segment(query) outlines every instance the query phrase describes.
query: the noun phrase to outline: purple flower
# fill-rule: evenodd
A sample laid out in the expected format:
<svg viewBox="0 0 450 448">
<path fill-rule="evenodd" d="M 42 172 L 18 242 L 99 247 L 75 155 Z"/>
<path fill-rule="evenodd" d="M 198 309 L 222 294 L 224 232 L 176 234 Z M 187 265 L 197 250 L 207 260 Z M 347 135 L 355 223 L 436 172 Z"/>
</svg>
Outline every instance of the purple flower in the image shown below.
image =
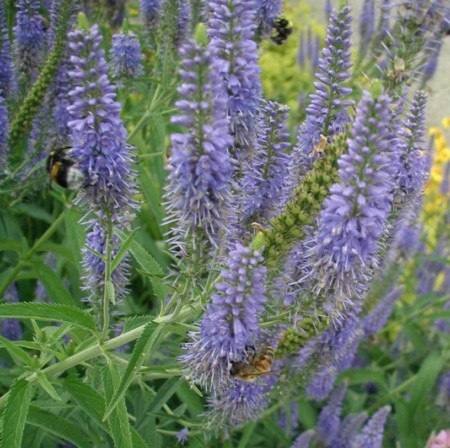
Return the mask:
<svg viewBox="0 0 450 448">
<path fill-rule="evenodd" d="M 141 16 L 145 26 L 151 29 L 155 27 L 159 20 L 161 12 L 161 0 L 140 0 L 140 6 Z"/>
<path fill-rule="evenodd" d="M 326 0 L 325 9 L 325 17 L 327 22 L 329 22 L 332 12 L 333 8 L 331 0 Z"/>
<path fill-rule="evenodd" d="M 259 323 L 259 314 L 264 310 L 265 296 L 266 269 L 263 265 L 263 258 L 260 253 L 237 244 L 234 250 L 230 252 L 226 262 L 227 269 L 222 270 L 221 275 L 222 281 L 216 284 L 216 291 L 202 318 L 200 331 L 189 333 L 190 341 L 184 345 L 184 355 L 179 359 L 187 368 L 186 377 L 193 382 L 197 382 L 208 390 L 217 390 L 230 380 L 229 370 L 232 362 L 242 361 L 246 354 L 246 347 L 255 345 L 260 334 Z"/>
<path fill-rule="evenodd" d="M 9 154 L 8 141 L 9 122 L 8 119 L 8 112 L 1 88 L 0 89 L 0 164 L 2 167 L 1 173 L 5 172 L 7 165 L 7 159 Z"/>
<path fill-rule="evenodd" d="M 7 98 L 13 94 L 15 89 L 14 70 L 11 53 L 11 46 L 8 33 L 5 11 L 5 2 L 1 2 L 0 5 L 0 94 Z"/>
<path fill-rule="evenodd" d="M 182 248 L 187 242 L 192 245 L 192 249 L 207 252 L 211 245 L 218 245 L 228 231 L 231 217 L 231 179 L 234 169 L 228 150 L 233 141 L 228 132 L 228 122 L 226 118 L 226 101 L 222 89 L 215 56 L 210 50 L 206 50 L 189 40 L 180 50 L 183 61 L 180 77 L 182 82 L 178 90 L 180 97 L 176 104 L 181 114 L 173 117 L 172 121 L 185 129 L 184 133 L 171 134 L 172 152 L 169 162 L 169 180 L 166 195 L 168 206 L 168 222 L 177 223 L 172 230 L 173 242 Z M 204 242 L 209 242 L 205 251 Z"/>
<path fill-rule="evenodd" d="M 400 167 L 397 183 L 401 192 L 407 196 L 416 191 L 421 191 L 427 178 L 428 156 L 424 154 L 425 138 L 425 112 L 427 101 L 427 96 L 421 91 L 417 91 L 414 96 L 412 104 L 401 132 L 401 138 L 398 150 L 400 154 Z"/>
<path fill-rule="evenodd" d="M 261 223 L 267 223 L 273 215 L 278 206 L 287 169 L 288 156 L 285 152 L 290 145 L 289 140 L 289 134 L 286 123 L 289 111 L 287 107 L 274 102 L 263 100 L 258 112 L 257 125 L 257 135 L 254 158 L 245 164 L 244 176 L 242 180 L 242 186 L 244 202 L 241 219 L 245 222 L 251 219 Z"/>
<path fill-rule="evenodd" d="M 349 7 L 345 7 L 333 13 L 328 26 L 324 47 L 318 63 L 318 70 L 315 84 L 316 92 L 310 95 L 310 103 L 306 110 L 307 114 L 305 121 L 299 129 L 297 136 L 297 143 L 291 154 L 291 162 L 289 166 L 289 174 L 285 189 L 283 203 L 287 202 L 291 197 L 293 191 L 301 179 L 312 166 L 315 156 L 313 150 L 323 135 L 330 142 L 335 135 L 342 132 L 348 120 L 347 108 L 354 102 L 346 99 L 352 90 L 342 84 L 350 77 L 349 68 L 351 67 L 350 54 L 351 17 Z"/>
<path fill-rule="evenodd" d="M 383 41 L 388 34 L 390 30 L 390 20 L 391 0 L 382 0 L 380 8 L 380 21 L 378 27 L 378 36 L 377 38 L 379 42 Z"/>
<path fill-rule="evenodd" d="M 23 339 L 22 329 L 21 328 L 19 319 L 12 319 L 6 318 L 1 320 L 1 325 L 2 335 L 7 339 L 11 341 L 15 341 Z M 6 303 L 18 303 L 19 301 L 18 295 L 16 287 L 13 282 L 4 293 L 4 299 Z"/>
<path fill-rule="evenodd" d="M 391 137 L 389 129 L 390 117 L 389 109 L 391 102 L 387 94 L 374 99 L 366 91 L 357 109 L 355 122 L 353 128 L 353 134 L 348 143 L 349 147 L 348 154 L 342 155 L 338 162 L 340 181 L 331 187 L 331 194 L 325 201 L 319 217 L 319 226 L 316 232 L 307 267 L 310 273 L 310 279 L 315 279 L 316 283 L 313 288 L 314 293 L 325 297 L 325 309 L 333 319 L 338 319 L 343 310 L 348 306 L 358 310 L 372 277 L 373 270 L 376 265 L 376 256 L 380 243 L 380 239 L 385 232 L 389 213 L 392 207 L 394 180 L 394 174 L 399 167 L 395 149 L 390 145 Z"/>
<path fill-rule="evenodd" d="M 450 413 L 450 371 L 447 371 L 441 375 L 439 380 L 438 391 L 438 404 L 443 407 Z"/>
<path fill-rule="evenodd" d="M 298 48 L 297 61 L 301 68 L 304 68 L 305 63 L 306 59 L 305 48 L 305 43 L 304 34 L 302 30 L 299 35 L 299 44 Z"/>
<path fill-rule="evenodd" d="M 287 416 L 286 406 L 282 407 L 280 411 L 280 416 L 278 422 L 281 429 L 286 433 L 290 427 L 290 433 L 295 432 L 299 425 L 298 414 L 298 404 L 296 401 L 292 401 L 289 405 L 290 421 L 288 426 L 288 420 L 287 422 L 288 414 Z"/>
<path fill-rule="evenodd" d="M 143 73 L 142 64 L 142 57 L 141 47 L 137 36 L 133 33 L 119 33 L 121 34 L 116 34 L 112 37 L 111 58 L 111 64 L 112 72 L 115 77 L 132 78 L 137 78 Z"/>
<path fill-rule="evenodd" d="M 314 436 L 314 432 L 313 430 L 309 430 L 305 432 L 304 432 L 297 437 L 294 442 L 291 448 L 309 448 Z"/>
<path fill-rule="evenodd" d="M 384 431 L 384 426 L 387 418 L 391 410 L 389 406 L 385 406 L 376 412 L 366 424 L 361 434 L 356 436 L 352 444 L 352 448 L 381 448 Z"/>
<path fill-rule="evenodd" d="M 181 444 L 185 444 L 188 440 L 189 431 L 186 427 L 181 430 L 177 432 L 176 437 L 177 441 Z"/>
<path fill-rule="evenodd" d="M 249 158 L 255 136 L 255 118 L 261 95 L 260 70 L 258 64 L 258 57 L 257 46 L 253 39 L 255 34 L 255 26 L 256 5 L 254 0 L 210 0 L 208 6 L 210 13 L 208 28 L 208 33 L 211 39 L 210 47 L 217 55 L 219 59 L 218 69 L 228 98 L 227 114 L 230 119 L 230 131 L 234 139 L 234 154 L 240 159 Z"/>
<path fill-rule="evenodd" d="M 377 333 L 383 328 L 387 321 L 397 300 L 400 298 L 403 292 L 403 288 L 401 286 L 397 286 L 392 289 L 386 295 L 376 306 L 362 321 L 362 326 L 364 330 L 366 336 L 372 335 Z"/>
<path fill-rule="evenodd" d="M 260 39 L 269 37 L 272 33 L 274 25 L 281 12 L 281 0 L 256 0 L 257 12 L 256 11 L 257 34 Z"/>
<path fill-rule="evenodd" d="M 14 28 L 16 68 L 24 83 L 36 79 L 39 67 L 42 61 L 44 47 L 45 45 L 45 37 L 41 15 L 39 14 L 40 0 L 18 0 L 17 5 L 16 24 Z"/>
<path fill-rule="evenodd" d="M 316 428 L 316 436 L 318 440 L 326 446 L 332 446 L 331 442 L 334 440 L 338 433 L 340 425 L 340 420 L 343 400 L 347 390 L 347 386 L 340 386 L 334 390 L 330 397 L 326 406 L 322 410 L 319 416 Z"/>
<path fill-rule="evenodd" d="M 72 51 L 71 68 L 68 73 L 72 82 L 72 89 L 69 93 L 71 105 L 67 108 L 72 118 L 68 125 L 70 129 L 73 148 L 71 154 L 86 177 L 88 183 L 83 190 L 82 195 L 92 209 L 104 213 L 118 213 L 122 216 L 135 206 L 135 201 L 132 199 L 136 189 L 131 168 L 132 159 L 129 148 L 126 143 L 126 131 L 120 117 L 121 104 L 116 101 L 115 87 L 109 81 L 107 75 L 108 68 L 101 45 L 101 37 L 97 26 L 93 26 L 88 35 L 79 30 L 69 33 L 69 47 Z"/>
<path fill-rule="evenodd" d="M 348 448 L 351 446 L 351 442 L 354 438 L 363 424 L 367 417 L 367 416 L 364 412 L 362 413 L 347 415 L 340 425 L 338 433 L 333 442 L 331 446 L 334 448 Z"/>
<path fill-rule="evenodd" d="M 375 33 L 375 4 L 374 0 L 364 0 L 361 13 L 360 20 L 359 28 L 361 43 L 361 51 L 364 51 L 367 47 Z"/>
<path fill-rule="evenodd" d="M 190 4 L 189 4 L 188 0 L 178 0 L 177 23 L 177 29 L 175 38 L 175 42 L 174 42 L 177 47 L 181 45 L 186 39 L 189 30 L 189 26 L 191 18 Z"/>
</svg>

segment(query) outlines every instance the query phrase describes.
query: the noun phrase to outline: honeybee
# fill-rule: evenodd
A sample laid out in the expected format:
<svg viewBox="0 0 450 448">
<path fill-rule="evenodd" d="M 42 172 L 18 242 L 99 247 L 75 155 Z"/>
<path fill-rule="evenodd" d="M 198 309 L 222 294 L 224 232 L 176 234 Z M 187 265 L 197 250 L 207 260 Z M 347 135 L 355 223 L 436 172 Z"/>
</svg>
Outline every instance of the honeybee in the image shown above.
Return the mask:
<svg viewBox="0 0 450 448">
<path fill-rule="evenodd" d="M 246 346 L 246 359 L 241 362 L 233 362 L 229 373 L 234 377 L 242 381 L 248 382 L 252 382 L 256 380 L 258 376 L 271 375 L 277 372 L 271 371 L 275 356 L 274 355 L 274 349 L 270 346 L 263 343 L 257 352 L 253 346 Z"/>
<path fill-rule="evenodd" d="M 318 142 L 313 149 L 312 153 L 314 154 L 312 155 L 322 155 L 325 151 L 326 147 L 327 149 L 328 143 L 327 138 L 323 135 L 321 134 Z"/>
<path fill-rule="evenodd" d="M 65 155 L 65 151 L 70 147 L 64 147 L 51 151 L 47 157 L 46 166 L 47 171 L 50 177 L 50 181 L 56 183 L 62 187 L 71 190 L 79 190 L 85 182 L 85 177 L 80 169 L 76 165 L 76 163 Z"/>
</svg>

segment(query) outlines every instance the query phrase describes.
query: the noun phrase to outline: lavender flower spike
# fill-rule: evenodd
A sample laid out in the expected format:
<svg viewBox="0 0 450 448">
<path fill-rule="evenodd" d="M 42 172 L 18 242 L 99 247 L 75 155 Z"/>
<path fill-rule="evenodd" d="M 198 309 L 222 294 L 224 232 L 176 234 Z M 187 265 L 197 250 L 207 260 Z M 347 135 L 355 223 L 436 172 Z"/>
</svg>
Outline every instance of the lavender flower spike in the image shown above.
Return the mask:
<svg viewBox="0 0 450 448">
<path fill-rule="evenodd" d="M 8 156 L 9 152 L 8 145 L 8 132 L 9 128 L 8 113 L 7 109 L 1 88 L 0 89 L 0 164 L 2 168 L 0 172 L 2 174 L 6 171 L 7 161 Z"/>
<path fill-rule="evenodd" d="M 385 406 L 376 412 L 371 418 L 368 422 L 363 429 L 362 433 L 356 437 L 352 443 L 351 448 L 381 448 L 384 430 L 384 426 L 387 418 L 391 410 L 389 406 Z"/>
<path fill-rule="evenodd" d="M 133 196 L 136 188 L 131 167 L 132 159 L 129 148 L 126 143 L 126 131 L 120 116 L 120 105 L 116 100 L 115 87 L 109 81 L 107 76 L 108 68 L 103 50 L 100 46 L 101 36 L 97 26 L 93 26 L 88 35 L 79 30 L 69 33 L 69 47 L 72 53 L 69 73 L 73 87 L 69 94 L 71 105 L 67 108 L 72 118 L 68 125 L 71 132 L 72 148 L 71 155 L 85 175 L 87 182 L 82 194 L 92 209 L 102 213 L 118 214 L 123 217 L 130 209 L 136 206 Z"/>
<path fill-rule="evenodd" d="M 288 108 L 277 103 L 263 100 L 258 111 L 256 149 L 254 158 L 246 164 L 242 184 L 243 195 L 244 199 L 242 219 L 245 222 L 251 219 L 263 224 L 270 220 L 278 206 L 287 169 L 288 156 L 285 152 L 290 145 L 289 140 L 289 134 L 286 123 L 288 116 Z"/>
<path fill-rule="evenodd" d="M 334 136 L 342 131 L 349 119 L 347 111 L 348 106 L 352 105 L 353 101 L 346 99 L 352 90 L 342 84 L 350 77 L 349 68 L 351 67 L 350 56 L 351 17 L 349 7 L 345 7 L 333 13 L 328 26 L 324 47 L 318 63 L 318 70 L 315 83 L 316 91 L 310 97 L 310 105 L 306 108 L 307 115 L 304 123 L 299 129 L 297 136 L 297 143 L 292 153 L 288 179 L 285 188 L 283 203 L 287 202 L 291 197 L 293 191 L 302 178 L 311 167 L 316 156 L 312 151 L 320 140 L 322 134 L 330 142 Z"/>
<path fill-rule="evenodd" d="M 269 37 L 272 33 L 274 25 L 281 12 L 281 0 L 257 0 L 257 15 L 256 13 L 257 30 L 256 35 L 261 39 Z"/>
<path fill-rule="evenodd" d="M 399 164 L 395 150 L 390 144 L 391 138 L 389 128 L 391 99 L 385 94 L 374 100 L 366 91 L 357 109 L 353 135 L 348 141 L 349 149 L 348 154 L 342 155 L 338 162 L 340 182 L 330 187 L 331 194 L 325 201 L 319 220 L 319 226 L 315 236 L 316 245 L 311 249 L 311 258 L 309 262 L 310 278 L 316 279 L 315 293 L 326 297 L 325 308 L 332 318 L 337 319 L 346 307 L 350 306 L 358 310 L 372 276 L 381 237 L 385 230 L 393 199 L 394 176 Z"/>
<path fill-rule="evenodd" d="M 18 73 L 20 73 L 23 82 L 27 82 L 36 78 L 38 73 L 39 66 L 42 61 L 43 52 L 45 44 L 45 37 L 43 27 L 42 18 L 39 12 L 40 4 L 40 0 L 18 0 L 17 6 L 16 24 L 14 28 L 15 45 L 16 67 Z"/>
<path fill-rule="evenodd" d="M 210 0 L 208 4 L 210 15 L 208 26 L 208 33 L 211 39 L 210 47 L 218 56 L 220 63 L 218 69 L 223 81 L 224 88 L 228 96 L 227 114 L 230 119 L 230 132 L 234 138 L 234 154 L 240 159 L 244 159 L 250 156 L 255 136 L 255 118 L 261 95 L 260 70 L 258 64 L 258 56 L 257 47 L 254 39 L 256 24 L 255 25 L 256 5 L 255 0 Z"/>
<path fill-rule="evenodd" d="M 374 0 L 364 0 L 360 20 L 360 27 L 359 27 L 361 43 L 361 48 L 363 52 L 367 47 L 375 33 L 375 4 Z"/>
<path fill-rule="evenodd" d="M 154 28 L 158 22 L 160 17 L 161 11 L 161 0 L 140 0 L 140 6 L 141 16 L 144 23 L 149 29 Z"/>
<path fill-rule="evenodd" d="M 0 5 L 0 92 L 6 99 L 14 92 L 15 88 L 14 75 L 14 71 L 11 53 L 11 46 L 8 33 L 5 11 L 5 2 L 1 2 Z"/>
<path fill-rule="evenodd" d="M 189 333 L 190 341 L 184 345 L 184 353 L 180 359 L 187 369 L 186 376 L 190 381 L 198 383 L 207 390 L 219 391 L 230 382 L 229 370 L 232 362 L 238 362 L 245 358 L 246 346 L 254 346 L 259 334 L 259 319 L 258 315 L 263 309 L 263 305 L 266 300 L 265 295 L 266 269 L 263 265 L 263 258 L 259 252 L 237 244 L 234 250 L 230 252 L 227 261 L 228 268 L 221 271 L 222 281 L 216 284 L 216 291 L 202 319 L 200 331 Z"/>
<path fill-rule="evenodd" d="M 143 74 L 142 61 L 143 55 L 142 57 L 141 47 L 137 36 L 133 33 L 122 33 L 114 35 L 112 38 L 111 57 L 111 64 L 112 72 L 115 77 L 129 79 L 138 77 Z"/>
<path fill-rule="evenodd" d="M 228 122 L 226 118 L 226 100 L 223 93 L 217 67 L 217 60 L 213 52 L 205 49 L 189 40 L 180 50 L 183 61 L 180 73 L 182 83 L 178 90 L 180 99 L 175 103 L 181 113 L 172 119 L 174 123 L 185 128 L 185 133 L 171 134 L 172 153 L 169 163 L 169 179 L 166 197 L 168 208 L 168 222 L 176 222 L 176 227 L 172 230 L 173 242 L 181 248 L 188 244 L 195 250 L 200 250 L 207 243 L 207 248 L 218 244 L 228 230 L 231 211 L 231 179 L 233 172 L 232 161 L 228 152 L 232 139 L 228 132 Z"/>
<path fill-rule="evenodd" d="M 331 395 L 326 406 L 322 410 L 319 416 L 316 429 L 316 436 L 318 440 L 326 446 L 332 446 L 331 442 L 334 440 L 338 433 L 340 424 L 340 419 L 342 408 L 342 403 L 347 390 L 345 385 L 337 388 Z"/>
</svg>

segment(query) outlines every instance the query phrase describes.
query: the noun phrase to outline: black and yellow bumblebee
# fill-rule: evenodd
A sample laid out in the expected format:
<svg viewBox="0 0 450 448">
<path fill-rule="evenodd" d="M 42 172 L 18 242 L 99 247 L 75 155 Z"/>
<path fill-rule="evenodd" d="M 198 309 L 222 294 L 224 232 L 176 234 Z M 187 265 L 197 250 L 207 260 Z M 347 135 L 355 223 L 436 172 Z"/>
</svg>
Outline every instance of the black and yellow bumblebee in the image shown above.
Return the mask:
<svg viewBox="0 0 450 448">
<path fill-rule="evenodd" d="M 281 15 L 276 20 L 273 26 L 273 33 L 270 39 L 278 45 L 282 45 L 293 31 L 293 26 L 291 22 L 285 17 Z"/>
<path fill-rule="evenodd" d="M 46 162 L 46 168 L 50 178 L 50 182 L 54 182 L 64 188 L 76 191 L 83 187 L 85 183 L 85 177 L 75 162 L 66 156 L 66 151 L 71 147 L 63 147 L 51 151 L 48 156 Z"/>
</svg>

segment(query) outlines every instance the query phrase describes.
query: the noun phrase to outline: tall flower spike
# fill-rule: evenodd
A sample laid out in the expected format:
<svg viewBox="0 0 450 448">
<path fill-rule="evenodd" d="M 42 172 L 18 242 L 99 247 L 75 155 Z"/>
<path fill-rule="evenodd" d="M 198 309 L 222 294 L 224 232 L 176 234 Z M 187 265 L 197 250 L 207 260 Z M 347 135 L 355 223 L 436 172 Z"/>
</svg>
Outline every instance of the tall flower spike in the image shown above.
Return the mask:
<svg viewBox="0 0 450 448">
<path fill-rule="evenodd" d="M 343 400 L 347 390 L 346 385 L 336 388 L 331 395 L 326 406 L 322 410 L 319 416 L 316 428 L 316 436 L 319 442 L 327 446 L 332 446 L 332 441 L 334 440 L 338 433 L 340 425 L 340 420 Z"/>
<path fill-rule="evenodd" d="M 286 183 L 283 203 L 287 202 L 291 197 L 294 190 L 299 183 L 301 178 L 311 169 L 314 160 L 320 153 L 313 151 L 323 136 L 330 142 L 335 135 L 342 132 L 349 119 L 347 109 L 354 102 L 346 98 L 351 94 L 351 89 L 342 84 L 350 77 L 349 68 L 351 67 L 350 56 L 351 17 L 350 8 L 346 6 L 340 10 L 333 13 L 328 26 L 324 47 L 318 63 L 318 70 L 315 84 L 316 92 L 310 95 L 310 103 L 306 110 L 307 114 L 304 122 L 299 129 L 297 136 L 297 143 L 291 154 L 291 162 L 289 166 L 289 175 Z"/>
<path fill-rule="evenodd" d="M 111 65 L 113 76 L 126 79 L 136 78 L 143 74 L 142 61 L 142 55 L 140 43 L 136 34 L 132 33 L 119 33 L 121 34 L 116 34 L 112 37 L 111 58 Z"/>
<path fill-rule="evenodd" d="M 104 294 L 105 263 L 88 249 L 92 248 L 99 253 L 106 254 L 106 246 L 109 238 L 111 244 L 112 256 L 117 253 L 119 242 L 111 233 L 113 227 L 128 229 L 137 205 L 133 197 L 136 190 L 134 175 L 131 168 L 132 158 L 129 148 L 126 143 L 126 131 L 120 117 L 120 104 L 115 101 L 115 88 L 109 81 L 107 75 L 108 68 L 101 45 L 101 37 L 97 26 L 93 26 L 88 33 L 78 30 L 69 33 L 69 47 L 71 52 L 69 76 L 72 82 L 72 89 L 69 94 L 71 105 L 67 108 L 72 118 L 68 124 L 72 143 L 71 155 L 84 175 L 86 180 L 79 193 L 77 200 L 88 205 L 95 217 L 86 223 L 89 230 L 86 242 L 88 248 L 84 251 L 85 283 L 91 299 Z M 127 275 L 127 263 L 124 259 L 121 264 L 112 272 L 111 279 L 119 298 L 124 292 Z"/>
<path fill-rule="evenodd" d="M 313 441 L 314 435 L 314 431 L 312 430 L 308 430 L 299 435 L 295 440 L 291 448 L 309 448 L 313 446 L 309 444 Z"/>
<path fill-rule="evenodd" d="M 210 15 L 208 26 L 208 33 L 211 39 L 210 47 L 218 56 L 220 63 L 218 70 L 223 80 L 223 84 L 228 97 L 227 115 L 230 119 L 230 132 L 234 139 L 234 150 L 233 155 L 240 159 L 249 158 L 255 138 L 255 118 L 261 95 L 260 70 L 258 64 L 258 55 L 256 43 L 254 42 L 256 5 L 254 0 L 211 0 L 208 4 Z"/>
<path fill-rule="evenodd" d="M 136 189 L 131 168 L 132 158 L 129 148 L 126 143 L 126 131 L 120 116 L 121 105 L 116 100 L 115 87 L 109 81 L 107 75 L 108 69 L 101 43 L 101 36 L 97 26 L 93 26 L 88 34 L 78 30 L 69 33 L 69 47 L 73 53 L 70 59 L 71 66 L 69 72 L 73 87 L 69 94 L 71 105 L 67 108 L 72 118 L 69 124 L 73 146 L 71 154 L 88 181 L 81 195 L 92 209 L 104 213 L 117 213 L 123 216 L 132 208 L 136 206 L 133 196 Z"/>
<path fill-rule="evenodd" d="M 168 207 L 168 222 L 177 223 L 172 230 L 172 239 L 175 244 L 188 251 L 207 251 L 212 246 L 220 245 L 228 230 L 231 214 L 231 179 L 233 172 L 233 166 L 228 150 L 233 141 L 228 132 L 228 122 L 226 118 L 226 100 L 223 93 L 217 67 L 217 60 L 214 53 L 201 47 L 190 40 L 182 46 L 180 53 L 183 60 L 180 75 L 182 83 L 178 89 L 180 99 L 175 103 L 181 114 L 173 117 L 172 121 L 185 129 L 185 133 L 171 134 L 172 152 L 169 162 L 169 179 L 166 195 Z"/>
<path fill-rule="evenodd" d="M 140 6 L 141 16 L 145 26 L 149 28 L 149 29 L 153 29 L 157 24 L 159 20 L 161 12 L 161 0 L 140 0 Z"/>
<path fill-rule="evenodd" d="M 427 97 L 425 93 L 421 91 L 417 91 L 414 96 L 404 127 L 400 131 L 402 137 L 398 148 L 400 155 L 400 169 L 398 174 L 397 187 L 403 195 L 407 197 L 416 192 L 421 191 L 427 178 L 428 160 L 428 156 L 425 151 L 425 112 L 427 101 Z"/>
<path fill-rule="evenodd" d="M 337 435 L 333 441 L 332 448 L 347 448 L 351 447 L 351 442 L 359 431 L 361 427 L 366 420 L 368 416 L 363 412 L 353 415 L 354 414 L 347 415 L 340 425 L 339 431 Z"/>
<path fill-rule="evenodd" d="M 178 0 L 177 28 L 175 38 L 175 45 L 178 47 L 185 41 L 189 31 L 189 27 L 191 16 L 190 3 L 186 0 Z"/>
<path fill-rule="evenodd" d="M 42 60 L 45 41 L 42 18 L 39 12 L 40 4 L 40 0 L 18 0 L 17 5 L 16 24 L 14 28 L 16 65 L 17 72 L 20 74 L 22 83 L 26 83 L 35 80 L 38 74 L 38 70 Z"/>
<path fill-rule="evenodd" d="M 311 251 L 307 267 L 311 278 L 316 280 L 314 292 L 325 297 L 325 310 L 333 319 L 337 319 L 348 305 L 357 311 L 360 306 L 371 279 L 381 238 L 385 230 L 393 199 L 394 175 L 399 165 L 394 148 L 390 146 L 391 137 L 389 129 L 391 99 L 385 94 L 374 100 L 366 91 L 357 109 L 352 135 L 348 142 L 348 154 L 343 154 L 338 161 L 340 181 L 331 187 L 331 194 L 325 201 L 319 217 L 319 226 L 314 238 L 316 242 Z"/>
<path fill-rule="evenodd" d="M 353 448 L 381 448 L 384 431 L 385 422 L 391 410 L 389 406 L 385 406 L 376 412 L 371 418 L 368 422 L 363 429 L 362 433 L 355 438 L 351 446 Z"/>
<path fill-rule="evenodd" d="M 360 34 L 361 44 L 361 50 L 362 52 L 366 51 L 367 47 L 375 33 L 375 4 L 374 0 L 364 0 L 361 13 L 359 30 Z"/>
<path fill-rule="evenodd" d="M 1 88 L 0 89 L 0 161 L 1 169 L 0 173 L 4 173 L 6 171 L 7 163 L 7 159 L 9 154 L 8 143 L 8 129 L 9 131 L 8 113 L 6 105 Z"/>
<path fill-rule="evenodd" d="M 243 198 L 244 200 L 242 217 L 243 223 L 251 219 L 262 224 L 267 223 L 273 215 L 278 206 L 287 169 L 288 156 L 285 152 L 290 145 L 289 140 L 289 134 L 286 123 L 289 111 L 288 107 L 274 102 L 263 100 L 258 112 L 257 123 L 257 134 L 255 155 L 253 159 L 245 164 L 245 169 L 242 181 Z"/>
<path fill-rule="evenodd" d="M 212 301 L 208 306 L 202 319 L 200 331 L 189 333 L 190 341 L 184 345 L 184 353 L 180 359 L 182 363 L 187 368 L 186 377 L 193 382 L 197 382 L 206 389 L 216 391 L 221 389 L 230 381 L 229 370 L 232 362 L 240 362 L 245 356 L 247 346 L 255 346 L 260 331 L 258 314 L 263 310 L 263 305 L 266 300 L 265 295 L 266 269 L 263 265 L 263 258 L 259 252 L 237 244 L 235 249 L 230 252 L 227 261 L 228 268 L 221 271 L 222 281 L 216 284 L 216 292 L 212 297 Z"/>
<path fill-rule="evenodd" d="M 6 98 L 10 97 L 14 92 L 15 88 L 14 70 L 11 53 L 11 44 L 10 44 L 7 26 L 5 10 L 5 2 L 1 2 L 0 5 L 0 93 Z"/>
<path fill-rule="evenodd" d="M 256 34 L 260 40 L 261 39 L 269 37 L 272 33 L 274 25 L 281 12 L 281 0 L 256 0 L 257 10 L 256 17 L 257 29 Z"/>
</svg>

